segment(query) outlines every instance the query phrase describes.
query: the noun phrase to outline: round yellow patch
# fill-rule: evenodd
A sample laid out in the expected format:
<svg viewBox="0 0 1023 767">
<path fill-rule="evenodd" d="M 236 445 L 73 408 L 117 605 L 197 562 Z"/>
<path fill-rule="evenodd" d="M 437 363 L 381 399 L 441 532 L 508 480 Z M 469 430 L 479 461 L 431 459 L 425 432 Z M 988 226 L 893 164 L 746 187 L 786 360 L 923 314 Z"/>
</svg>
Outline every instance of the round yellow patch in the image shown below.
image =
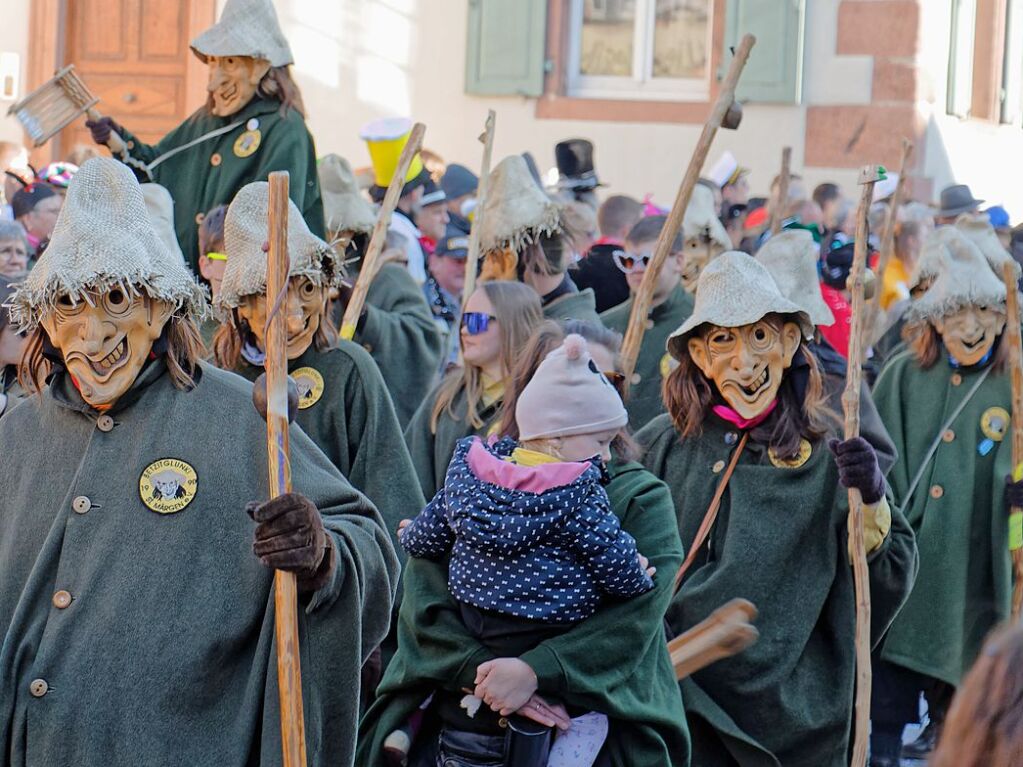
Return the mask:
<svg viewBox="0 0 1023 767">
<path fill-rule="evenodd" d="M 253 130 L 247 130 L 238 136 L 233 146 L 233 151 L 236 156 L 240 158 L 249 157 L 257 151 L 261 143 L 261 131 L 257 129 Z"/>
<path fill-rule="evenodd" d="M 768 455 L 770 461 L 776 468 L 798 468 L 804 465 L 810 459 L 812 452 L 812 448 L 810 443 L 805 439 L 801 439 L 798 454 L 791 458 L 783 459 L 778 456 L 773 448 L 769 448 Z"/>
<path fill-rule="evenodd" d="M 299 393 L 299 409 L 304 410 L 316 404 L 320 399 L 324 391 L 324 381 L 322 375 L 312 367 L 305 367 L 293 371 L 290 375 L 296 383 Z"/>
<path fill-rule="evenodd" d="M 662 379 L 667 379 L 669 376 L 679 365 L 678 361 L 673 358 L 670 353 L 665 353 L 661 359 L 659 367 Z"/>
<path fill-rule="evenodd" d="M 1007 432 L 1011 422 L 1011 417 L 1007 410 L 1001 407 L 993 407 L 986 410 L 982 415 L 980 424 L 981 429 L 985 436 L 995 442 L 1001 442 L 1004 438 Z"/>
<path fill-rule="evenodd" d="M 197 490 L 197 475 L 193 467 L 187 463 L 178 459 L 169 458 L 156 461 L 145 468 L 139 479 L 139 492 L 141 500 L 148 509 L 160 514 L 172 514 L 184 510 L 195 497 Z"/>
</svg>

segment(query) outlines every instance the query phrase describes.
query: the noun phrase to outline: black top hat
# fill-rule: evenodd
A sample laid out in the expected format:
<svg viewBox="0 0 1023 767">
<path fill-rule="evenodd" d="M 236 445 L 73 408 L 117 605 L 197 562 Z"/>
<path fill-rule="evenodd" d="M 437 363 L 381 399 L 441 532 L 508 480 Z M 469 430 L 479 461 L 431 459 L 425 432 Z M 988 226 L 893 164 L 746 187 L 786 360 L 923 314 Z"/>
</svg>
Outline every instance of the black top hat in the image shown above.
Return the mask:
<svg viewBox="0 0 1023 767">
<path fill-rule="evenodd" d="M 978 207 L 983 200 L 974 198 L 968 185 L 960 184 L 947 187 L 940 192 L 940 209 L 937 215 L 941 217 L 951 217 L 971 211 Z"/>
<path fill-rule="evenodd" d="M 587 139 L 570 139 L 558 143 L 555 147 L 555 157 L 558 170 L 561 178 L 560 185 L 564 188 L 576 190 L 584 190 L 593 189 L 602 185 L 599 181 L 595 172 L 593 157 L 593 144 Z"/>
</svg>

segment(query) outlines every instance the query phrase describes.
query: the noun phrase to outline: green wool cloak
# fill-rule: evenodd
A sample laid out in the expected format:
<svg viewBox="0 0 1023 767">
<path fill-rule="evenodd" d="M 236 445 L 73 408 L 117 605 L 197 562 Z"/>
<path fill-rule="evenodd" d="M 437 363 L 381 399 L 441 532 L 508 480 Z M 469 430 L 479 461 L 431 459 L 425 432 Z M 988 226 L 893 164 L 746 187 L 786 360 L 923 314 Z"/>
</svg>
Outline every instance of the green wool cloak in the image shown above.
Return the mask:
<svg viewBox="0 0 1023 767">
<path fill-rule="evenodd" d="M 389 396 L 377 367 L 367 353 L 356 344 L 340 340 L 337 347 L 321 353 L 312 346 L 299 358 L 289 361 L 289 375 L 311 367 L 321 375 L 324 383 L 322 394 L 317 401 L 299 409 L 296 422 L 345 477 L 377 507 L 400 558 L 404 560 L 404 550 L 398 546 L 396 535 L 398 521 L 416 516 L 424 507 L 425 502 Z M 237 372 L 254 381 L 264 370 L 243 361 Z"/>
<path fill-rule="evenodd" d="M 441 356 L 445 348 L 445 335 L 436 324 L 421 289 L 402 264 L 384 264 L 370 286 L 365 305 L 365 314 L 353 339 L 368 351 L 377 364 L 389 391 L 402 429 L 406 426 L 417 408 L 436 381 Z"/>
<path fill-rule="evenodd" d="M 908 600 L 883 641 L 882 658 L 956 686 L 975 659 L 989 630 L 1009 616 L 1012 586 L 1004 481 L 1011 471 L 1011 387 L 1009 375 L 994 369 L 945 432 L 915 491 L 905 506 L 907 518 L 915 531 L 920 552 L 920 575 Z M 930 444 L 983 372 L 976 370 L 953 370 L 944 359 L 924 371 L 907 350 L 890 359 L 877 382 L 874 393 L 878 409 L 898 449 L 899 458 L 888 477 L 898 502 L 902 504 Z M 985 425 L 1000 441 L 992 440 L 985 456 L 978 451 L 986 438 Z M 999 424 L 1002 438 L 992 428 Z M 994 415 L 998 424 L 988 421 Z"/>
<path fill-rule="evenodd" d="M 855 679 L 855 605 L 853 577 L 847 551 L 847 491 L 839 485 L 837 468 L 828 447 L 818 441 L 803 464 L 795 468 L 773 466 L 765 447 L 751 440 L 745 447 L 721 501 L 719 515 L 704 550 L 696 558 L 666 614 L 673 636 L 693 627 L 730 599 L 744 597 L 758 607 L 759 640 L 743 653 L 707 667 L 681 683 L 693 738 L 693 764 L 703 767 L 740 764 L 746 767 L 839 767 L 847 764 Z M 681 439 L 667 414 L 655 418 L 636 437 L 647 449 L 643 464 L 671 488 L 683 546 L 691 545 L 739 437 L 733 426 L 713 415 L 705 419 L 701 436 Z M 893 508 L 891 530 L 881 547 L 869 556 L 873 638 L 880 638 L 910 590 L 918 562 L 911 529 L 899 511 Z"/>
<path fill-rule="evenodd" d="M 541 695 L 547 694 L 585 709 L 604 712 L 611 719 L 607 747 L 614 767 L 645 765 L 685 767 L 689 764 L 688 732 L 679 690 L 667 651 L 663 627 L 664 612 L 671 598 L 673 576 L 682 562 L 682 549 L 676 531 L 670 494 L 665 486 L 636 463 L 611 462 L 608 467 L 611 480 L 606 489 L 623 529 L 633 535 L 640 550 L 657 569 L 655 590 L 629 600 L 608 600 L 596 614 L 560 636 L 547 640 L 520 657 L 536 671 Z M 399 648 L 378 689 L 378 699 L 361 722 L 357 763 L 363 767 L 383 766 L 381 750 L 385 737 L 405 721 L 434 689 L 445 687 L 453 691 L 473 687 L 476 667 L 494 656 L 466 630 L 447 587 L 447 565 L 411 557 L 405 574 L 405 597 L 398 619 Z"/>
<path fill-rule="evenodd" d="M 447 470 L 458 440 L 471 435 L 485 435 L 500 415 L 501 401 L 496 402 L 484 408 L 481 417 L 484 426 L 475 430 L 467 420 L 467 406 L 464 390 L 455 397 L 449 412 L 446 410 L 440 414 L 435 434 L 430 429 L 432 411 L 442 384 L 438 384 L 418 408 L 404 431 L 404 436 L 424 495 L 429 501 L 443 485 Z M 461 376 L 461 370 L 455 370 L 447 375 Z"/>
<path fill-rule="evenodd" d="M 174 387 L 161 360 L 149 365 L 133 387 L 103 418 L 86 405 L 63 373 L 57 373 L 40 397 L 24 402 L 0 421 L 0 442 L 7 453 L 0 465 L 0 562 L 0 764 L 15 767 L 30 765 L 219 765 L 239 767 L 280 765 L 281 751 L 274 626 L 273 574 L 252 553 L 254 524 L 245 512 L 246 502 L 268 498 L 266 426 L 251 404 L 250 386 L 236 376 L 203 364 L 196 386 L 187 393 Z M 354 756 L 360 667 L 386 632 L 399 567 L 380 516 L 299 429 L 291 429 L 291 469 L 294 488 L 316 503 L 337 554 L 338 565 L 329 584 L 302 600 L 298 616 L 307 745 L 310 765 L 352 765 Z M 143 473 L 162 460 L 194 470 L 194 486 L 180 485 L 172 498 L 188 500 L 184 508 L 151 510 L 152 492 L 143 492 Z"/>
<path fill-rule="evenodd" d="M 591 287 L 583 290 L 566 294 L 555 299 L 543 307 L 543 318 L 558 321 L 572 319 L 590 322 L 599 326 L 601 322 L 600 317 L 596 310 L 596 302 L 595 293 Z"/>
<path fill-rule="evenodd" d="M 691 316 L 694 306 L 694 297 L 678 285 L 664 302 L 651 310 L 641 345 L 629 391 L 629 399 L 626 406 L 629 414 L 631 429 L 638 430 L 656 416 L 665 412 L 661 389 L 663 382 L 676 364 L 666 350 L 667 338 Z M 601 314 L 600 318 L 605 326 L 624 335 L 626 331 L 633 304 L 631 296 L 627 301 Z"/>
<path fill-rule="evenodd" d="M 229 204 L 242 186 L 255 181 L 266 181 L 271 171 L 289 171 L 289 193 L 312 232 L 324 237 L 324 223 L 314 143 L 301 114 L 293 108 L 281 117 L 279 101 L 256 96 L 236 114 L 225 117 L 214 116 L 203 106 L 153 146 L 145 144 L 123 127 L 119 132 L 128 144 L 128 158 L 113 155 L 127 164 L 142 182 L 153 181 L 166 187 L 174 200 L 175 231 L 187 264 L 198 274 L 198 224 L 209 210 L 220 204 Z M 223 134 L 203 141 L 168 158 L 149 171 L 148 166 L 162 156 L 207 134 L 235 124 L 240 124 Z M 242 145 L 253 137 L 250 125 L 259 133 L 259 146 L 247 156 L 239 156 L 249 151 Z"/>
</svg>

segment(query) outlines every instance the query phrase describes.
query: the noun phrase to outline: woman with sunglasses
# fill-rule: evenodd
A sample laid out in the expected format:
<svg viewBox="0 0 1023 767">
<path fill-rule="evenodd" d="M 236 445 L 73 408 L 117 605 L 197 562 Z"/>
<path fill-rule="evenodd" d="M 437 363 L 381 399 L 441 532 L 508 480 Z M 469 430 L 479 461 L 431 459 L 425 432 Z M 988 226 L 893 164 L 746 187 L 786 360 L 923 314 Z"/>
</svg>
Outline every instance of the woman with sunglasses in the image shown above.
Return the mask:
<svg viewBox="0 0 1023 767">
<path fill-rule="evenodd" d="M 17 381 L 17 368 L 27 339 L 11 325 L 8 310 L 0 308 L 0 417 L 7 412 L 21 399 L 25 396 Z M 0 307 L 12 296 L 11 286 L 13 279 L 0 275 Z"/>
<path fill-rule="evenodd" d="M 689 739 L 681 697 L 666 647 L 663 620 L 671 595 L 671 576 L 681 564 L 683 555 L 669 489 L 632 459 L 636 448 L 623 429 L 612 444 L 606 489 L 612 511 L 657 572 L 654 589 L 631 599 L 602 602 L 594 615 L 518 656 L 519 663 L 506 664 L 508 691 L 529 697 L 517 714 L 549 728 L 566 723 L 569 709 L 585 708 L 608 716 L 607 738 L 595 762 L 602 767 L 644 764 L 683 767 L 689 764 Z M 410 719 L 431 689 L 474 690 L 479 667 L 496 657 L 463 623 L 459 607 L 448 590 L 448 567 L 443 563 L 412 557 L 407 564 L 398 651 L 381 684 L 376 705 L 367 713 L 360 728 L 359 764 L 379 765 L 386 737 Z M 546 320 L 535 332 L 519 358 L 503 406 L 499 434 L 518 440 L 520 433 L 515 414 L 519 398 L 543 360 L 572 333 L 585 337 L 594 363 L 610 380 L 617 369 L 621 336 L 594 323 L 572 320 L 561 323 Z M 437 739 L 435 711 L 428 709 L 419 726 L 408 731 L 412 766 L 433 765 Z"/>
<path fill-rule="evenodd" d="M 673 241 L 670 253 L 662 268 L 654 291 L 645 331 L 630 385 L 627 405 L 632 429 L 637 430 L 664 411 L 660 388 L 675 364 L 664 348 L 669 335 L 691 315 L 693 308 L 693 296 L 683 288 L 680 281 L 684 256 L 683 237 L 681 231 Z M 630 231 L 625 240 L 625 247 L 612 253 L 616 264 L 625 275 L 632 296 L 624 303 L 602 314 L 600 319 L 608 327 L 622 334 L 626 332 L 636 293 L 641 283 L 667 219 L 662 215 L 642 218 Z"/>
<path fill-rule="evenodd" d="M 424 495 L 431 499 L 443 484 L 444 476 L 458 440 L 473 434 L 486 434 L 496 420 L 513 365 L 534 328 L 542 321 L 540 302 L 535 292 L 523 284 L 506 281 L 483 282 L 469 298 L 461 318 L 460 335 L 463 366 L 452 370 L 421 404 L 403 433 Z"/>
</svg>

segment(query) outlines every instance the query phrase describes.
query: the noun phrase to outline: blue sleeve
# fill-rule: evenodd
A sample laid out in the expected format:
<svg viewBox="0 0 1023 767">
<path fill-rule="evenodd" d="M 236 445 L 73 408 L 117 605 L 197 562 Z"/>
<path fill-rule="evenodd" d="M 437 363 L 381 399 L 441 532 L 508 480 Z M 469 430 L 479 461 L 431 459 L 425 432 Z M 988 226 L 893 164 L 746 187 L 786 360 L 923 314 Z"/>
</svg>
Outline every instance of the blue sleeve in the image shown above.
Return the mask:
<svg viewBox="0 0 1023 767">
<path fill-rule="evenodd" d="M 583 500 L 579 507 L 566 514 L 563 532 L 567 539 L 566 543 L 587 569 L 601 590 L 608 595 L 622 597 L 632 597 L 653 589 L 654 582 L 639 563 L 636 543 L 633 537 L 621 529 L 618 517 L 612 512 L 607 494 L 602 487 L 597 485 Z"/>
<path fill-rule="evenodd" d="M 445 491 L 442 487 L 425 508 L 404 530 L 399 539 L 401 545 L 410 556 L 440 559 L 450 550 L 454 542 L 454 533 L 448 523 Z"/>
</svg>

